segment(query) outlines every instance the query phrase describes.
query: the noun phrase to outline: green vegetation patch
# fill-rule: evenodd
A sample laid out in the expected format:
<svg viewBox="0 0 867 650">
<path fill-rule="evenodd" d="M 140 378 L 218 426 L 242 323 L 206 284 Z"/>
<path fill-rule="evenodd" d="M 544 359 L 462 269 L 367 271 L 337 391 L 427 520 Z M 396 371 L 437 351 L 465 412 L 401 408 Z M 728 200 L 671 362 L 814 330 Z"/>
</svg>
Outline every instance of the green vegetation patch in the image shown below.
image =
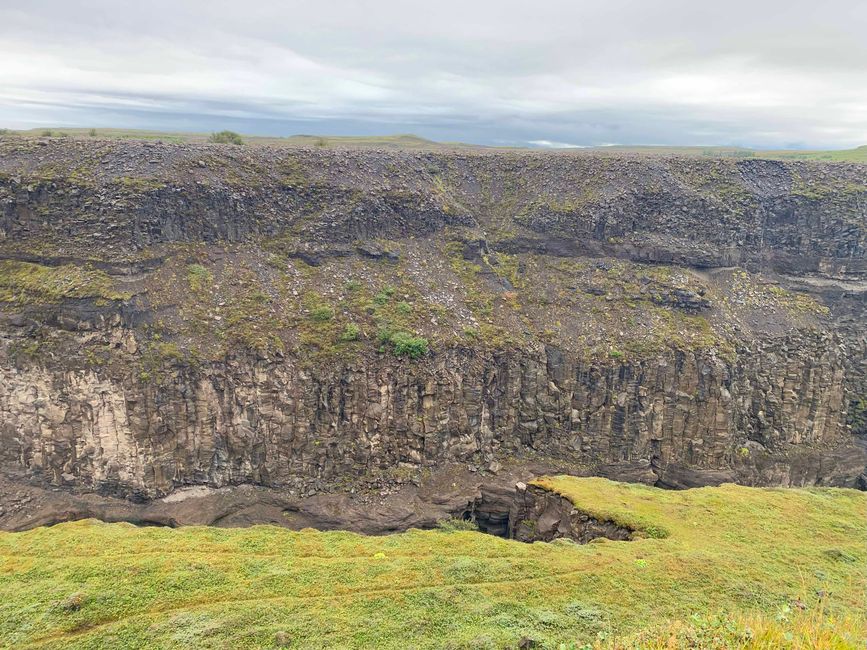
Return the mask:
<svg viewBox="0 0 867 650">
<path fill-rule="evenodd" d="M 809 314 L 824 316 L 830 313 L 829 308 L 819 302 L 812 296 L 806 293 L 790 291 L 778 285 L 759 282 L 760 278 L 744 270 L 739 269 L 733 272 L 732 293 L 731 300 L 737 303 L 751 308 L 766 310 L 770 308 L 781 309 L 792 315 Z"/>
<path fill-rule="evenodd" d="M 381 329 L 378 335 L 378 339 L 382 345 L 389 345 L 396 356 L 407 356 L 412 359 L 417 359 L 427 354 L 429 343 L 425 338 L 416 336 L 404 331 L 392 331 L 388 329 Z"/>
<path fill-rule="evenodd" d="M 54 267 L 19 261 L 5 260 L 0 262 L 0 302 L 11 303 L 18 305 L 56 303 L 68 299 L 93 298 L 104 300 L 122 300 L 129 299 L 129 294 L 115 290 L 113 280 L 104 272 L 89 266 L 79 266 L 70 264 Z"/>
<path fill-rule="evenodd" d="M 863 493 L 844 489 L 758 489 L 731 485 L 674 492 L 644 486 L 559 476 L 536 482 L 573 500 L 579 509 L 647 531 L 666 531 L 627 542 L 524 544 L 466 530 L 463 522 L 445 521 L 439 530 L 370 537 L 347 532 L 290 531 L 272 526 L 237 529 L 194 527 L 175 529 L 80 521 L 18 533 L 0 533 L 0 645 L 8 647 L 77 648 L 445 648 L 515 648 L 522 642 L 541 648 L 862 648 L 867 631 L 863 617 L 864 567 L 867 563 L 867 502 Z"/>
<path fill-rule="evenodd" d="M 244 141 L 241 135 L 235 132 L 227 130 L 213 133 L 207 140 L 212 143 L 224 144 L 243 145 Z"/>
</svg>

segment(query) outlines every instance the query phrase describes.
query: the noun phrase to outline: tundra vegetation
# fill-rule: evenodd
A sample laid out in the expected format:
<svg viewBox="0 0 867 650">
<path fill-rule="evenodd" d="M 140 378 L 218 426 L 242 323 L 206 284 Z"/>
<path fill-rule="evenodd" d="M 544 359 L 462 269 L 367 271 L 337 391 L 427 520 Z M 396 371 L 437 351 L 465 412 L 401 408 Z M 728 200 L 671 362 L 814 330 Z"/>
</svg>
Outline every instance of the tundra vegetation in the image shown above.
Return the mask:
<svg viewBox="0 0 867 650">
<path fill-rule="evenodd" d="M 862 492 L 843 488 L 763 489 L 728 485 L 675 492 L 593 478 L 559 477 L 540 479 L 536 484 L 564 495 L 582 512 L 636 530 L 633 541 L 594 540 L 584 546 L 565 540 L 525 544 L 475 532 L 465 522 L 445 521 L 437 530 L 413 530 L 389 536 L 369 537 L 347 532 L 290 531 L 267 525 L 247 529 L 139 527 L 86 520 L 0 536 L 0 637 L 8 647 L 73 648 L 321 648 L 507 648 L 522 647 L 616 649 L 660 648 L 862 648 L 865 637 L 863 605 L 867 503 Z"/>
</svg>

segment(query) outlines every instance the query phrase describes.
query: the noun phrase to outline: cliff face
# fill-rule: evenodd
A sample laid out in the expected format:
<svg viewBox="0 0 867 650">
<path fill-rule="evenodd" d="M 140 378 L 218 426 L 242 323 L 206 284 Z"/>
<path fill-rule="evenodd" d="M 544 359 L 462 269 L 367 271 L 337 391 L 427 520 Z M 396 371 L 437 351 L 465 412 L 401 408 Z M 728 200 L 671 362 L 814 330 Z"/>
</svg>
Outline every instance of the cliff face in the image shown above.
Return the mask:
<svg viewBox="0 0 867 650">
<path fill-rule="evenodd" d="M 123 143 L 10 140 L 0 142 L 0 458 L 5 466 L 46 484 L 150 500 L 183 485 L 261 484 L 304 494 L 345 489 L 371 474 L 402 482 L 449 463 L 461 463 L 484 475 L 508 460 L 543 459 L 565 469 L 679 487 L 732 481 L 761 485 L 856 485 L 867 464 L 864 312 L 867 169 L 854 165 L 497 153 L 341 152 Z"/>
<path fill-rule="evenodd" d="M 152 497 L 170 492 L 176 484 L 200 483 L 219 486 L 248 482 L 297 488 L 330 486 L 346 478 L 399 466 L 430 467 L 444 461 L 469 462 L 485 467 L 497 459 L 531 451 L 613 475 L 622 474 L 677 487 L 731 480 L 754 485 L 850 484 L 864 468 L 864 457 L 850 447 L 854 437 L 845 424 L 844 377 L 839 350 L 819 335 L 813 339 L 788 339 L 754 352 L 734 366 L 700 353 L 675 353 L 651 360 L 601 366 L 568 359 L 556 350 L 500 352 L 487 357 L 451 350 L 421 364 L 385 360 L 369 365 L 339 365 L 317 372 L 301 369 L 290 361 L 250 360 L 214 363 L 196 370 L 179 368 L 164 386 L 104 376 L 94 370 L 66 371 L 48 367 L 6 368 L 2 376 L 3 460 L 41 470 L 52 483 L 77 483 L 117 492 Z"/>
</svg>

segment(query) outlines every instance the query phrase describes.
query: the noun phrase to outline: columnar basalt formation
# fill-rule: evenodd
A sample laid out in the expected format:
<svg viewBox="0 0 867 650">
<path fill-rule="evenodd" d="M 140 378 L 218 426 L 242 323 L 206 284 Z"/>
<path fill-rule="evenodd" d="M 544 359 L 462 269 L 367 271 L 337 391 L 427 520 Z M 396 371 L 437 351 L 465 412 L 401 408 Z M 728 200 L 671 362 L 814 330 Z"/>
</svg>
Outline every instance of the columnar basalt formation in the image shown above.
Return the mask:
<svg viewBox="0 0 867 650">
<path fill-rule="evenodd" d="M 0 141 L 0 458 L 4 467 L 39 484 L 145 500 L 163 496 L 182 486 L 257 484 L 304 495 L 345 490 L 374 475 L 397 483 L 424 480 L 424 473 L 457 462 L 485 476 L 507 460 L 542 459 L 567 469 L 677 487 L 734 481 L 754 485 L 858 485 L 867 464 L 865 350 L 867 171 L 864 165 L 506 152 L 370 152 L 8 138 Z"/>
</svg>

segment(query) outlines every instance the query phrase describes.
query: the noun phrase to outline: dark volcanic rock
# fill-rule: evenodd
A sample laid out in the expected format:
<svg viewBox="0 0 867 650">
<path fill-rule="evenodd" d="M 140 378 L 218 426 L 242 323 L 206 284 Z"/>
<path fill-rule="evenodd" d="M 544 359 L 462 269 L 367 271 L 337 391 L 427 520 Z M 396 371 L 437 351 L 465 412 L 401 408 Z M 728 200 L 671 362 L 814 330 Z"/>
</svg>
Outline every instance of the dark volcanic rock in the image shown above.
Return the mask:
<svg viewBox="0 0 867 650">
<path fill-rule="evenodd" d="M 130 518 L 153 523 L 248 523 L 286 519 L 342 528 L 361 508 L 351 491 L 375 476 L 425 473 L 456 463 L 488 478 L 505 462 L 552 457 L 561 470 L 680 488 L 734 481 L 752 485 L 860 485 L 867 462 L 867 371 L 865 334 L 867 174 L 864 165 L 504 152 L 332 151 L 76 141 L 37 142 L 0 140 L 0 264 L 39 263 L 41 271 L 0 277 L 0 461 L 36 485 L 61 490 L 70 517 Z M 378 518 L 357 517 L 359 531 L 427 524 L 472 502 L 474 488 L 451 497 L 428 494 L 420 511 L 408 500 L 384 505 Z M 154 500 L 199 485 L 217 491 L 198 503 L 201 520 L 170 502 L 148 511 Z M 429 351 L 416 360 L 389 351 L 397 325 L 429 338 Z M 501 508 L 478 511 L 492 530 L 507 526 Z M 87 492 L 136 500 L 124 504 L 81 500 Z M 58 280 L 49 269 L 78 269 Z M 676 325 L 693 327 L 692 338 L 681 337 Z M 81 292 L 88 277 L 101 291 Z M 596 341 L 591 351 L 575 341 Z"/>
</svg>

